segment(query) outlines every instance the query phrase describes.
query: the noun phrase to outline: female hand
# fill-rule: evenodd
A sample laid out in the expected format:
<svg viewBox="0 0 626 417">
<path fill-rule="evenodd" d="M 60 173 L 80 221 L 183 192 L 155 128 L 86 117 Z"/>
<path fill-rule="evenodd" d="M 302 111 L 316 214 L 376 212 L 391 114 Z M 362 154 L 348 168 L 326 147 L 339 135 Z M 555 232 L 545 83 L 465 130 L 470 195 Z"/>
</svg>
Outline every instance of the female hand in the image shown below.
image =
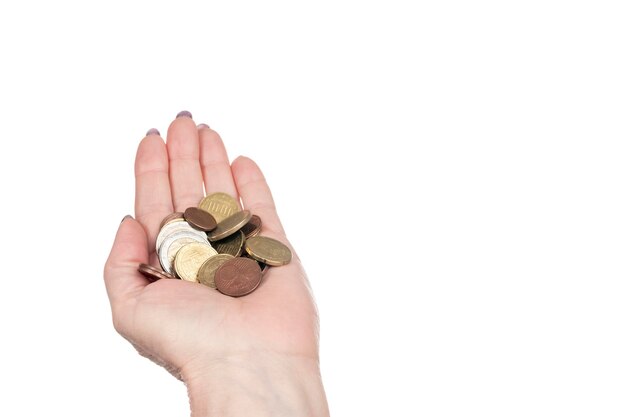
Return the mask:
<svg viewBox="0 0 626 417">
<path fill-rule="evenodd" d="M 104 270 L 105 282 L 111 305 L 114 327 L 143 355 L 163 366 L 187 384 L 193 415 L 247 415 L 327 415 L 328 411 L 319 373 L 318 350 L 318 317 L 304 270 L 288 241 L 275 209 L 270 190 L 259 168 L 251 159 L 240 157 L 230 164 L 222 141 L 217 133 L 204 124 L 196 126 L 188 112 L 181 112 L 168 128 L 166 144 L 154 128 L 139 144 L 135 165 L 135 218 L 128 216 L 121 223 Z M 178 280 L 161 280 L 150 284 L 136 269 L 140 263 L 158 264 L 155 252 L 155 242 L 161 220 L 168 214 L 198 205 L 205 189 L 207 194 L 220 191 L 230 194 L 263 221 L 262 235 L 274 238 L 288 245 L 294 254 L 292 262 L 285 266 L 267 269 L 261 284 L 253 293 L 241 298 L 231 298 L 200 284 Z"/>
</svg>

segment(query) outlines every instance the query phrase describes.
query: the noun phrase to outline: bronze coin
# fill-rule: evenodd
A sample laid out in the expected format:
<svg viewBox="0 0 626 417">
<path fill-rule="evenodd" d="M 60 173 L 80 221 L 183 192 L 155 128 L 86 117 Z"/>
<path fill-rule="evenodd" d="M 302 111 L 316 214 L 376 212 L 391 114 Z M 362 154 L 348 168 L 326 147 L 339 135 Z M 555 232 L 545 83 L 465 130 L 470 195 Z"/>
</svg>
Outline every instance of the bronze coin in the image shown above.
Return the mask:
<svg viewBox="0 0 626 417">
<path fill-rule="evenodd" d="M 196 207 L 190 207 L 185 210 L 184 215 L 185 220 L 193 227 L 200 230 L 207 232 L 212 230 L 216 228 L 217 223 L 214 217 L 208 212 L 203 210 Z"/>
<path fill-rule="evenodd" d="M 207 234 L 209 241 L 213 242 L 219 240 L 223 239 L 237 232 L 249 221 L 251 217 L 251 213 L 247 210 L 242 210 L 244 211 L 237 212 L 218 223 L 216 228 L 212 231 Z"/>
<path fill-rule="evenodd" d="M 256 260 L 272 266 L 279 266 L 288 264 L 292 258 L 291 250 L 284 244 L 278 240 L 263 236 L 256 236 L 246 240 L 245 245 L 245 249 L 250 257 Z"/>
<path fill-rule="evenodd" d="M 233 259 L 233 256 L 228 254 L 218 254 L 206 260 L 200 268 L 198 272 L 198 282 L 212 288 L 216 288 L 215 283 L 215 274 L 217 270 L 221 265 L 230 260 Z"/>
<path fill-rule="evenodd" d="M 256 215 L 252 215 L 251 219 L 245 224 L 241 230 L 244 232 L 246 239 L 255 236 L 259 234 L 261 230 L 262 222 L 260 217 Z"/>
<path fill-rule="evenodd" d="M 216 287 L 221 293 L 234 297 L 239 297 L 249 294 L 257 288 L 261 281 L 262 275 L 261 270 L 257 262 L 251 259 L 239 257 L 230 260 L 221 265 L 217 271 L 214 279 Z"/>
<path fill-rule="evenodd" d="M 175 279 L 174 276 L 166 272 L 160 270 L 150 265 L 143 263 L 141 263 L 138 268 L 138 271 L 144 275 L 150 282 L 154 282 L 160 279 Z"/>
<path fill-rule="evenodd" d="M 166 224 L 175 221 L 180 221 L 184 220 L 184 214 L 181 212 L 174 212 L 165 217 L 162 221 L 160 225 L 159 230 L 163 228 Z"/>
<path fill-rule="evenodd" d="M 219 254 L 229 254 L 235 257 L 239 257 L 242 252 L 243 245 L 245 240 L 245 234 L 240 230 L 234 234 L 218 241 L 214 242 L 212 246 L 216 249 Z"/>
</svg>

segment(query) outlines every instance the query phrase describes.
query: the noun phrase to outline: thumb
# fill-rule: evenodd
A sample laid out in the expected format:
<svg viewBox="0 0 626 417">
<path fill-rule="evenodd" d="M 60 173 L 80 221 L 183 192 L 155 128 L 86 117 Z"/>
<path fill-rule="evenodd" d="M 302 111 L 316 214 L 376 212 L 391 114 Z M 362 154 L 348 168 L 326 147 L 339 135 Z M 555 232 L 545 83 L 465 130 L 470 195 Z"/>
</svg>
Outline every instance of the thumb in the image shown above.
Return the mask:
<svg viewBox="0 0 626 417">
<path fill-rule="evenodd" d="M 148 284 L 148 280 L 139 273 L 137 269 L 140 263 L 148 263 L 147 237 L 144 228 L 131 216 L 126 216 L 122 221 L 117 232 L 114 243 L 104 269 L 104 278 L 107 291 L 112 308 L 116 308 L 116 304 L 131 298 Z"/>
</svg>

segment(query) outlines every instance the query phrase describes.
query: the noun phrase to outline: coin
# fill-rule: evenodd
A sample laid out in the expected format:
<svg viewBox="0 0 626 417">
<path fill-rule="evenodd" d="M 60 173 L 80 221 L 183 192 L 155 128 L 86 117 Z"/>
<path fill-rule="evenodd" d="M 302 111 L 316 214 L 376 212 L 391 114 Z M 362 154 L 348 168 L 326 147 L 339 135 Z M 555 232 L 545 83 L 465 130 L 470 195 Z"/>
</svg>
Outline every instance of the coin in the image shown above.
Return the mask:
<svg viewBox="0 0 626 417">
<path fill-rule="evenodd" d="M 193 227 L 199 230 L 205 231 L 210 231 L 216 228 L 217 223 L 214 217 L 208 212 L 199 208 L 195 207 L 190 207 L 185 210 L 184 215 L 185 220 Z"/>
<path fill-rule="evenodd" d="M 215 284 L 217 289 L 224 294 L 235 297 L 243 296 L 250 293 L 255 290 L 261 281 L 262 275 L 258 263 L 251 259 L 238 257 L 225 262 L 217 271 L 215 275 Z"/>
<path fill-rule="evenodd" d="M 263 236 L 255 236 L 246 240 L 244 248 L 251 258 L 271 266 L 278 266 L 288 264 L 291 260 L 292 254 L 289 248 L 281 242 L 271 238 Z"/>
<path fill-rule="evenodd" d="M 214 241 L 212 246 L 216 249 L 218 253 L 223 254 L 229 254 L 235 257 L 240 256 L 245 239 L 244 233 L 240 229 L 239 231 L 225 238 L 215 242 Z"/>
<path fill-rule="evenodd" d="M 171 273 L 175 273 L 174 268 L 174 260 L 177 253 L 184 245 L 195 242 L 209 244 L 206 236 L 198 236 L 197 234 L 186 231 L 180 231 L 171 234 L 166 238 L 163 241 L 159 249 L 158 256 L 160 264 L 164 271 Z"/>
<path fill-rule="evenodd" d="M 208 244 L 194 242 L 186 245 L 181 248 L 176 255 L 174 262 L 174 269 L 178 277 L 186 281 L 197 282 L 198 271 L 203 263 L 212 256 L 217 255 L 217 251 Z"/>
<path fill-rule="evenodd" d="M 174 279 L 174 276 L 166 272 L 161 271 L 154 267 L 145 263 L 141 263 L 138 268 L 138 271 L 143 274 L 146 278 L 152 282 L 154 282 L 160 279 Z"/>
<path fill-rule="evenodd" d="M 160 246 L 165 238 L 172 234 L 176 232 L 183 231 L 188 231 L 196 234 L 201 237 L 207 236 L 204 232 L 197 230 L 192 227 L 185 221 L 176 221 L 165 224 L 160 230 L 156 240 L 156 249 L 158 254 Z"/>
<path fill-rule="evenodd" d="M 256 215 L 252 215 L 251 219 L 241 229 L 244 233 L 246 239 L 257 235 L 260 233 L 262 224 L 260 217 Z"/>
<path fill-rule="evenodd" d="M 198 275 L 198 282 L 199 282 L 212 288 L 216 288 L 215 282 L 214 280 L 217 269 L 223 264 L 229 260 L 235 258 L 231 255 L 227 254 L 218 254 L 207 259 L 202 265 L 199 270 Z"/>
<path fill-rule="evenodd" d="M 171 222 L 182 221 L 184 220 L 184 216 L 182 212 L 174 212 L 164 218 L 161 223 L 159 229 L 161 229 L 167 224 Z"/>
<path fill-rule="evenodd" d="M 221 192 L 213 193 L 203 198 L 198 205 L 199 208 L 212 214 L 216 221 L 218 223 L 240 210 L 239 205 L 237 200 L 228 194 Z"/>
<path fill-rule="evenodd" d="M 249 221 L 251 217 L 251 213 L 247 210 L 243 210 L 235 213 L 218 223 L 216 228 L 212 231 L 207 233 L 209 241 L 211 242 L 223 239 L 233 234 L 239 230 Z"/>
</svg>

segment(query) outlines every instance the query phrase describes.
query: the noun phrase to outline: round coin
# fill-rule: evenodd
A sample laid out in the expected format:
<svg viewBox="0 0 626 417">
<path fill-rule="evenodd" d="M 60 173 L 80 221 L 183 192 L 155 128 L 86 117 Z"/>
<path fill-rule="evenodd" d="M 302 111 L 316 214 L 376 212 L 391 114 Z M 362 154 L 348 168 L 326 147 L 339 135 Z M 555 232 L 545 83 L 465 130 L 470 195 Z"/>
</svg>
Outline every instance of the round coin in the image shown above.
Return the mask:
<svg viewBox="0 0 626 417">
<path fill-rule="evenodd" d="M 211 257 L 217 255 L 217 251 L 209 245 L 205 243 L 194 242 L 186 245 L 181 248 L 176 255 L 174 262 L 174 269 L 178 277 L 186 281 L 197 282 L 198 272 L 203 263 Z"/>
<path fill-rule="evenodd" d="M 195 242 L 209 244 L 206 236 L 199 236 L 198 234 L 187 231 L 180 231 L 171 234 L 166 238 L 163 241 L 159 249 L 158 256 L 160 264 L 164 271 L 171 273 L 175 273 L 174 268 L 174 260 L 177 253 L 184 245 Z"/>
<path fill-rule="evenodd" d="M 225 238 L 215 242 L 214 241 L 212 246 L 216 249 L 218 253 L 223 254 L 229 254 L 235 257 L 237 257 L 241 254 L 243 245 L 245 240 L 245 235 L 240 229 L 239 231 Z"/>
<path fill-rule="evenodd" d="M 174 279 L 174 276 L 166 272 L 164 272 L 150 265 L 143 263 L 141 263 L 138 268 L 138 271 L 144 275 L 150 282 L 154 282 L 160 279 Z"/>
<path fill-rule="evenodd" d="M 165 217 L 162 221 L 160 225 L 159 230 L 161 229 L 167 224 L 171 222 L 182 221 L 184 220 L 184 216 L 182 212 L 174 212 Z"/>
<path fill-rule="evenodd" d="M 224 294 L 234 297 L 239 297 L 250 293 L 256 289 L 261 282 L 262 274 L 260 269 L 258 263 L 251 259 L 238 257 L 240 258 L 234 258 L 224 263 L 217 271 L 215 275 L 215 284 L 217 289 Z"/>
<path fill-rule="evenodd" d="M 212 288 L 216 288 L 215 281 L 214 282 L 216 272 L 219 267 L 226 262 L 234 258 L 232 255 L 226 254 L 218 254 L 207 259 L 202 265 L 199 270 L 198 275 L 198 282 Z"/>
<path fill-rule="evenodd" d="M 291 260 L 292 254 L 289 248 L 281 242 L 271 238 L 263 236 L 255 236 L 246 240 L 244 248 L 251 258 L 271 266 L 278 266 L 288 264 Z"/>
<path fill-rule="evenodd" d="M 237 200 L 228 194 L 221 192 L 213 193 L 203 198 L 198 205 L 199 208 L 208 212 L 214 217 L 217 223 L 218 223 L 240 210 L 239 205 Z"/>
<path fill-rule="evenodd" d="M 211 242 L 223 239 L 233 234 L 239 230 L 249 221 L 251 217 L 251 213 L 247 210 L 242 210 L 244 211 L 237 212 L 218 223 L 216 228 L 212 231 L 207 233 L 209 241 Z"/>
<path fill-rule="evenodd" d="M 217 223 L 214 217 L 208 212 L 199 208 L 195 207 L 190 207 L 185 210 L 184 215 L 185 220 L 193 227 L 199 230 L 205 231 L 210 231 L 216 228 Z"/>
<path fill-rule="evenodd" d="M 246 239 L 255 236 L 259 234 L 261 230 L 262 222 L 260 217 L 256 215 L 252 215 L 251 219 L 241 229 L 244 233 Z"/>
<path fill-rule="evenodd" d="M 205 232 L 200 231 L 195 229 L 189 225 L 186 221 L 176 221 L 165 224 L 161 229 L 157 235 L 156 244 L 156 250 L 158 254 L 160 246 L 165 239 L 170 235 L 174 233 L 184 231 L 188 231 L 196 234 L 201 237 L 206 236 Z"/>
</svg>

